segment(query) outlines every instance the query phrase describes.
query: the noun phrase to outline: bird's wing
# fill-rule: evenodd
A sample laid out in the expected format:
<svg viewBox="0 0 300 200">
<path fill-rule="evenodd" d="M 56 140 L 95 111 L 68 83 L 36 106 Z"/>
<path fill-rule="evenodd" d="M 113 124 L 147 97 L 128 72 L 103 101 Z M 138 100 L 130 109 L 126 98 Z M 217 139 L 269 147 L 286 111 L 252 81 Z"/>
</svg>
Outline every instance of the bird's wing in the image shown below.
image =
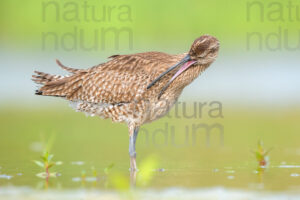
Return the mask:
<svg viewBox="0 0 300 200">
<path fill-rule="evenodd" d="M 86 74 L 83 80 L 81 85 L 81 89 L 79 93 L 72 97 L 72 99 L 78 99 L 89 102 L 96 103 L 105 103 L 114 104 L 131 102 L 132 100 L 137 99 L 141 97 L 145 91 L 145 88 L 148 82 L 149 75 L 142 71 L 132 72 L 134 71 L 103 69 L 99 70 L 99 69 Z"/>
<path fill-rule="evenodd" d="M 155 52 L 149 52 L 147 53 L 129 55 L 117 55 L 110 57 L 112 60 L 90 71 L 86 76 L 82 84 L 82 95 L 80 99 L 85 101 L 97 103 L 111 103 L 109 104 L 123 103 L 135 101 L 146 97 L 145 95 L 147 90 L 146 88 L 153 77 L 163 69 L 159 69 L 159 67 L 163 62 L 167 68 L 172 57 L 172 56 L 163 53 Z"/>
<path fill-rule="evenodd" d="M 130 102 L 144 98 L 147 91 L 146 87 L 156 76 L 179 59 L 165 53 L 153 52 L 147 52 L 149 53 L 144 53 L 129 55 L 116 55 L 110 58 L 111 60 L 98 66 L 85 70 L 78 70 L 71 76 L 53 80 L 47 83 L 37 91 L 37 94 L 64 97 L 69 100 L 80 100 L 93 103 L 101 103 L 116 104 Z"/>
</svg>

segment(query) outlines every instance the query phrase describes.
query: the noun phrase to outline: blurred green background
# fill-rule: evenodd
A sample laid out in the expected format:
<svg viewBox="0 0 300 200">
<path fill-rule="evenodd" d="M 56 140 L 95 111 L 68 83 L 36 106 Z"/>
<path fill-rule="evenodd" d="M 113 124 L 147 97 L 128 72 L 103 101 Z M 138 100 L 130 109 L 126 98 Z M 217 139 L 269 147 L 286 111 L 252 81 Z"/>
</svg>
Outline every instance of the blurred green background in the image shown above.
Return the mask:
<svg viewBox="0 0 300 200">
<path fill-rule="evenodd" d="M 186 187 L 221 186 L 249 189 L 252 183 L 265 183 L 265 189 L 278 190 L 292 190 L 299 188 L 299 181 L 289 175 L 300 172 L 298 168 L 280 169 L 281 164 L 299 165 L 300 149 L 299 142 L 299 102 L 300 98 L 299 59 L 300 44 L 299 27 L 299 1 L 250 1 L 240 0 L 208 1 L 200 0 L 176 1 L 91 0 L 87 1 L 67 0 L 24 0 L 0 1 L 0 93 L 0 139 L 0 173 L 7 173 L 16 177 L 19 172 L 25 175 L 8 181 L 0 179 L 1 184 L 27 185 L 35 186 L 38 179 L 33 175 L 38 172 L 31 160 L 38 158 L 41 153 L 41 138 L 49 138 L 55 135 L 52 151 L 57 159 L 65 162 L 60 180 L 65 188 L 79 186 L 70 180 L 83 169 L 88 170 L 93 164 L 100 170 L 115 162 L 116 169 L 127 173 L 128 164 L 128 139 L 126 126 L 95 118 L 87 118 L 82 114 L 73 112 L 62 99 L 34 96 L 35 86 L 30 79 L 33 70 L 64 74 L 56 65 L 54 61 L 58 57 L 64 64 L 77 68 L 86 68 L 106 61 L 107 57 L 113 54 L 128 54 L 149 51 L 161 51 L 169 53 L 180 53 L 188 51 L 193 40 L 204 34 L 211 34 L 220 40 L 221 47 L 218 59 L 211 67 L 185 90 L 179 101 L 186 101 L 192 110 L 193 102 L 207 102 L 218 101 L 222 103 L 224 118 L 211 118 L 207 116 L 209 106 L 204 112 L 205 117 L 189 119 L 164 118 L 145 126 L 150 135 L 149 143 L 145 143 L 146 134 L 141 133 L 137 142 L 138 162 L 152 153 L 158 155 L 161 168 L 167 168 L 165 173 L 156 175 L 152 187 L 164 187 L 181 186 Z M 199 145 L 178 147 L 170 144 L 157 148 L 151 141 L 154 130 L 163 129 L 166 123 L 170 126 L 174 126 L 176 131 L 176 143 L 183 144 L 185 139 L 185 127 L 200 123 L 212 124 L 219 123 L 224 127 L 223 146 L 217 133 L 212 134 L 211 143 L 208 147 L 206 133 L 199 133 Z M 256 148 L 258 139 L 262 139 L 267 147 L 272 147 L 270 170 L 265 175 L 265 180 L 258 179 L 253 171 L 256 167 L 256 161 L 250 150 Z M 227 168 L 236 170 L 235 180 L 229 181 Z M 73 166 L 69 163 L 76 160 L 83 161 L 87 164 L 82 167 Z M 164 143 L 164 137 L 160 135 L 156 141 L 160 144 Z M 83 49 L 82 44 L 87 47 L 97 45 L 95 49 Z M 221 173 L 216 175 L 211 172 L 217 168 Z M 120 34 L 116 41 L 116 33 L 110 30 L 117 30 Z M 293 10 L 289 9 L 288 5 L 293 5 Z M 92 16 L 101 21 L 92 20 Z M 286 184 L 281 183 L 280 179 L 284 180 Z"/>
<path fill-rule="evenodd" d="M 278 31 L 279 25 L 283 30 L 288 29 L 291 44 L 293 44 L 292 39 L 298 39 L 298 32 L 296 26 L 299 22 L 297 9 L 298 3 L 296 0 L 287 2 L 275 1 L 228 0 L 220 1 L 215 0 L 209 1 L 194 0 L 184 1 L 173 1 L 171 2 L 155 0 L 150 2 L 144 1 L 106 0 L 72 1 L 68 0 L 54 1 L 47 0 L 41 1 L 35 1 L 31 0 L 23 1 L 12 0 L 0 2 L 1 10 L 1 40 L 5 45 L 5 47 L 16 48 L 24 48 L 28 50 L 40 50 L 42 42 L 42 33 L 53 32 L 60 36 L 68 32 L 74 32 L 74 28 L 83 29 L 87 37 L 83 37 L 90 45 L 94 40 L 94 29 L 99 30 L 111 27 L 118 28 L 127 27 L 131 29 L 134 37 L 133 47 L 133 51 L 143 51 L 154 48 L 158 50 L 177 49 L 177 51 L 188 48 L 192 40 L 198 37 L 202 34 L 211 34 L 220 39 L 223 51 L 236 47 L 237 50 L 246 45 L 246 38 L 247 32 L 259 32 L 265 36 L 269 33 Z M 121 37 L 121 44 L 127 44 L 128 37 Z M 128 51 L 128 47 L 120 50 L 122 52 Z M 294 7 L 288 9 L 289 5 Z M 106 41 L 110 46 L 114 46 Z"/>
</svg>

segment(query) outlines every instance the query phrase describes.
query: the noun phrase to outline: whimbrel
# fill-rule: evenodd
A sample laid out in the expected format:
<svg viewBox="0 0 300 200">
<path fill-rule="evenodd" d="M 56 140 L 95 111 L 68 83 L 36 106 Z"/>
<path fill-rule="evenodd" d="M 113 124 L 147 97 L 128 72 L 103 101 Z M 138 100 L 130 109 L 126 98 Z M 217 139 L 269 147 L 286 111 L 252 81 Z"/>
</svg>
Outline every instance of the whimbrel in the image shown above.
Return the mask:
<svg viewBox="0 0 300 200">
<path fill-rule="evenodd" d="M 137 170 L 135 145 L 140 126 L 155 120 L 165 115 L 178 99 L 184 88 L 188 85 L 196 78 L 216 59 L 219 48 L 219 42 L 215 37 L 208 35 L 203 35 L 194 41 L 188 53 L 174 55 L 158 52 L 150 52 L 127 55 L 114 55 L 109 57 L 109 61 L 87 69 L 76 69 L 64 66 L 57 59 L 57 64 L 63 69 L 71 74 L 67 76 L 53 75 L 36 71 L 32 77 L 34 82 L 42 85 L 36 92 L 37 95 L 61 97 L 69 101 L 76 111 L 80 111 L 93 116 L 99 116 L 103 118 L 111 118 L 113 122 L 123 122 L 128 125 L 129 133 L 129 143 L 130 169 L 133 171 Z"/>
</svg>

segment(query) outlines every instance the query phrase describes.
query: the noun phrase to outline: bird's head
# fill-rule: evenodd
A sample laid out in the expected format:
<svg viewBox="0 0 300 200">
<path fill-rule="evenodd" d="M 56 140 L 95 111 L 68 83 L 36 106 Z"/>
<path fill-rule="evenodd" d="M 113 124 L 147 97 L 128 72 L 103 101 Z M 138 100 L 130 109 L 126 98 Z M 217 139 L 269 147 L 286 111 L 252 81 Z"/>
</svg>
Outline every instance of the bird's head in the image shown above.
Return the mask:
<svg viewBox="0 0 300 200">
<path fill-rule="evenodd" d="M 208 35 L 203 35 L 195 40 L 192 45 L 189 52 L 188 53 L 183 59 L 171 67 L 169 68 L 148 85 L 147 90 L 151 87 L 164 76 L 171 71 L 178 68 L 180 65 L 180 67 L 175 74 L 164 87 L 161 91 L 158 97 L 159 97 L 159 99 L 162 94 L 168 87 L 173 81 L 175 79 L 181 74 L 188 69 L 193 66 L 203 66 L 207 67 L 209 65 L 216 59 L 219 49 L 219 42 L 215 37 Z"/>
<path fill-rule="evenodd" d="M 195 64 L 205 65 L 206 64 L 211 64 L 216 58 L 218 54 L 219 48 L 219 42 L 215 37 L 208 35 L 203 35 L 195 40 L 192 45 L 190 50 L 187 56 L 191 61 L 196 61 Z"/>
</svg>

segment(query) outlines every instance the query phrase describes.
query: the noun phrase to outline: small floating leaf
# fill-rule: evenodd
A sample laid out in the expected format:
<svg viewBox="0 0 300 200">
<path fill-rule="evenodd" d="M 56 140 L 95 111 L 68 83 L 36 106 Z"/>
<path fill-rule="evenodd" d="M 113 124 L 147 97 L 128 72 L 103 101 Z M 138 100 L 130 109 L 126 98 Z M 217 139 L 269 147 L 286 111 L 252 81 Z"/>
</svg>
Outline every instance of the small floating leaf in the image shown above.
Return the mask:
<svg viewBox="0 0 300 200">
<path fill-rule="evenodd" d="M 46 172 L 43 172 L 36 174 L 37 177 L 42 178 L 47 178 L 48 176 L 48 174 Z M 49 177 L 57 177 L 58 175 L 58 173 L 56 172 L 52 172 L 50 173 L 49 173 Z"/>
<path fill-rule="evenodd" d="M 47 178 L 47 173 L 46 172 L 42 172 L 35 175 L 38 177 L 41 178 Z"/>
<path fill-rule="evenodd" d="M 13 176 L 8 175 L 4 174 L 0 174 L 0 179 L 8 179 L 8 180 L 12 178 Z"/>
<path fill-rule="evenodd" d="M 55 165 L 62 165 L 64 163 L 62 161 L 59 161 L 55 162 Z"/>
<path fill-rule="evenodd" d="M 71 164 L 74 165 L 84 165 L 84 162 L 82 161 L 72 161 Z"/>
<path fill-rule="evenodd" d="M 52 172 L 48 175 L 51 177 L 57 177 L 58 175 L 58 173 L 56 172 Z"/>
</svg>

